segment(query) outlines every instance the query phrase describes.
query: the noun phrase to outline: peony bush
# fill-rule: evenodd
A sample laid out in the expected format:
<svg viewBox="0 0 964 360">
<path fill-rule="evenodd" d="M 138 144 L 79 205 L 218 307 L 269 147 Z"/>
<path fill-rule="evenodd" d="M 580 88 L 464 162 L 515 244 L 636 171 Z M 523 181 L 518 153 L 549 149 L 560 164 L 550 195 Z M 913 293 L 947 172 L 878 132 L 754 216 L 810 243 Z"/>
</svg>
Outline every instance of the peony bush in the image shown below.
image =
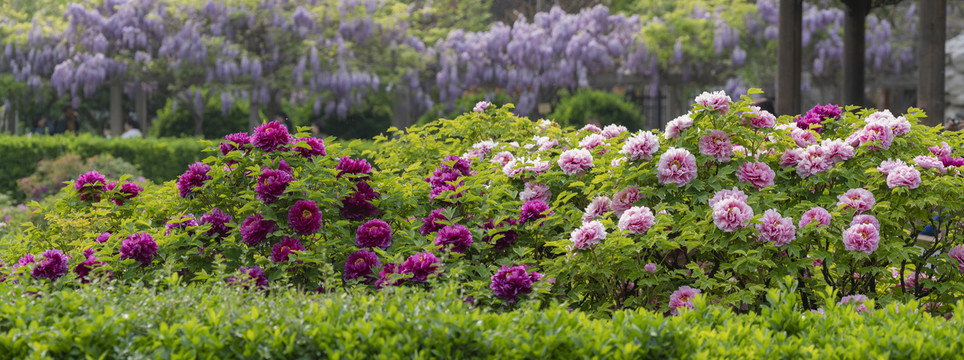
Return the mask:
<svg viewBox="0 0 964 360">
<path fill-rule="evenodd" d="M 664 131 L 628 131 L 622 126 L 563 128 L 548 120 L 533 121 L 513 116 L 511 104 L 500 108 L 482 102 L 464 116 L 376 136 L 377 149 L 358 152 L 268 122 L 251 133 L 230 134 L 219 144 L 210 143 L 205 160 L 189 166 L 177 180 L 143 189 L 122 185 L 94 172 L 81 175 L 56 204 L 44 209 L 45 223 L 25 226 L 14 240 L 0 248 L 1 274 L 25 283 L 59 286 L 109 282 L 136 283 L 176 277 L 258 290 L 272 284 L 323 292 L 391 291 L 400 287 L 433 288 L 443 283 L 457 286 L 473 306 L 511 308 L 528 299 L 545 299 L 601 314 L 628 308 L 643 308 L 671 315 L 694 306 L 694 296 L 741 311 L 756 311 L 767 302 L 767 290 L 783 277 L 795 278 L 802 309 L 818 311 L 825 296 L 836 296 L 841 303 L 858 302 L 867 310 L 892 303 L 920 303 L 924 310 L 944 314 L 963 292 L 964 260 L 961 135 L 918 125 L 923 112 L 913 108 L 903 115 L 854 107 L 818 106 L 802 116 L 778 118 L 752 105 L 749 95 L 736 102 L 721 91 L 698 96 L 691 111 L 670 122 Z M 74 272 L 60 271 L 62 257 Z"/>
</svg>

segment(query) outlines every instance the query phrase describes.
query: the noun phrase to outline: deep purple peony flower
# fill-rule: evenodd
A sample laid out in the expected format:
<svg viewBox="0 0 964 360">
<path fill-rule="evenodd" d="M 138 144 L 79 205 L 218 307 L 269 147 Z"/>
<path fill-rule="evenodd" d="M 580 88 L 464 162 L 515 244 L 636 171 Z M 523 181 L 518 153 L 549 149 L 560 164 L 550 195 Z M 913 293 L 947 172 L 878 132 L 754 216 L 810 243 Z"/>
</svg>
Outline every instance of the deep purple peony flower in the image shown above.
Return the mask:
<svg viewBox="0 0 964 360">
<path fill-rule="evenodd" d="M 109 232 L 105 232 L 103 233 L 102 233 L 94 240 L 99 243 L 104 243 L 108 241 L 111 235 L 111 233 Z"/>
<path fill-rule="evenodd" d="M 510 303 L 517 301 L 519 295 L 526 295 L 531 293 L 533 283 L 542 279 L 542 274 L 535 272 L 526 272 L 526 265 L 517 265 L 510 267 L 504 264 L 502 269 L 498 270 L 491 278 L 491 282 L 490 287 L 496 296 Z"/>
<path fill-rule="evenodd" d="M 366 222 L 357 229 L 356 236 L 355 245 L 360 248 L 370 248 L 378 247 L 384 250 L 391 245 L 392 233 L 392 229 L 389 224 L 381 220 L 374 219 Z"/>
<path fill-rule="evenodd" d="M 297 146 L 294 147 L 294 151 L 303 157 L 310 160 L 314 156 L 326 156 L 326 149 L 323 140 L 311 137 L 304 137 L 296 139 L 295 143 L 305 142 L 308 148 Z"/>
<path fill-rule="evenodd" d="M 121 206 L 127 200 L 129 200 L 137 196 L 143 189 L 137 184 L 128 182 L 121 185 L 117 191 L 119 193 L 110 199 L 118 206 Z M 111 182 L 106 187 L 107 191 L 113 191 L 117 186 L 116 182 Z"/>
<path fill-rule="evenodd" d="M 334 169 L 339 170 L 338 177 L 340 177 L 345 174 L 355 174 L 362 175 L 371 173 L 371 168 L 366 159 L 352 159 L 346 156 L 339 159 L 339 162 Z"/>
<path fill-rule="evenodd" d="M 425 235 L 436 232 L 444 227 L 445 225 L 439 223 L 440 220 L 445 221 L 450 220 L 442 214 L 442 209 L 435 209 L 430 213 L 428 217 L 421 219 L 423 223 L 419 230 L 420 234 Z"/>
<path fill-rule="evenodd" d="M 497 232 L 491 236 L 487 235 L 482 238 L 482 242 L 491 243 L 494 237 L 496 241 L 492 244 L 495 250 L 501 250 L 507 248 L 518 239 L 518 233 L 514 230 L 509 229 L 507 230 Z M 516 220 L 510 218 L 499 222 L 498 227 L 501 228 L 508 228 L 517 224 Z M 490 219 L 481 227 L 485 230 L 492 230 L 496 228 L 494 219 Z"/>
<path fill-rule="evenodd" d="M 189 165 L 189 169 L 178 178 L 177 187 L 182 198 L 188 198 L 197 192 L 195 188 L 203 186 L 205 181 L 212 179 L 207 173 L 211 170 L 210 166 L 197 162 Z"/>
<path fill-rule="evenodd" d="M 199 225 L 207 224 L 211 224 L 211 228 L 205 232 L 205 235 L 213 235 L 219 239 L 227 236 L 230 230 L 227 223 L 231 221 L 232 217 L 216 207 L 209 212 L 203 215 L 200 219 Z"/>
<path fill-rule="evenodd" d="M 288 216 L 288 224 L 295 232 L 301 235 L 307 235 L 315 233 L 321 228 L 322 222 L 322 214 L 319 210 L 315 202 L 310 200 L 299 200 L 289 209 Z"/>
<path fill-rule="evenodd" d="M 52 280 L 54 280 L 66 274 L 68 270 L 68 256 L 59 250 L 51 249 L 43 252 L 40 256 L 39 262 L 34 268 L 31 274 L 33 278 L 46 278 Z"/>
<path fill-rule="evenodd" d="M 278 263 L 289 261 L 289 255 L 293 253 L 293 251 L 305 251 L 306 248 L 297 238 L 285 237 L 282 241 L 276 244 L 272 247 L 271 258 L 273 262 Z"/>
<path fill-rule="evenodd" d="M 379 276 L 378 280 L 375 283 L 376 288 L 381 289 L 387 286 L 394 286 L 399 281 L 391 279 L 392 274 L 400 273 L 400 269 L 398 264 L 390 263 L 384 265 L 378 274 Z"/>
<path fill-rule="evenodd" d="M 409 280 L 417 282 L 427 282 L 428 275 L 436 273 L 439 271 L 439 259 L 431 252 L 426 251 L 417 253 L 411 256 L 404 262 L 398 266 L 398 273 L 411 274 L 413 277 Z"/>
<path fill-rule="evenodd" d="M 464 254 L 468 247 L 473 244 L 472 234 L 465 226 L 457 224 L 451 226 L 449 225 L 444 226 L 438 233 L 434 242 L 435 245 L 442 246 L 444 249 L 451 245 L 451 251 Z"/>
<path fill-rule="evenodd" d="M 228 283 L 234 286 L 240 286 L 248 290 L 252 285 L 262 288 L 267 287 L 268 281 L 265 272 L 258 266 L 253 266 L 251 267 L 241 267 L 237 270 L 241 273 L 240 277 L 233 275 L 227 278 Z"/>
<path fill-rule="evenodd" d="M 285 126 L 278 122 L 275 121 L 259 126 L 251 137 L 251 144 L 267 152 L 269 152 L 285 148 L 285 146 L 291 143 L 292 137 Z"/>
<path fill-rule="evenodd" d="M 225 138 L 226 142 L 220 143 L 219 148 L 220 152 L 224 155 L 227 155 L 230 151 L 237 150 L 244 147 L 246 145 L 251 143 L 251 138 L 246 132 L 242 132 L 226 135 Z"/>
<path fill-rule="evenodd" d="M 74 270 L 77 275 L 79 280 L 84 284 L 89 283 L 91 279 L 88 277 L 91 271 L 98 267 L 102 266 L 107 263 L 101 261 L 97 261 L 96 257 L 93 254 L 92 248 L 85 251 L 85 260 L 77 265 Z"/>
<path fill-rule="evenodd" d="M 343 272 L 345 281 L 357 279 L 364 283 L 370 283 L 375 280 L 373 269 L 378 268 L 381 264 L 376 253 L 371 251 L 360 250 L 348 256 L 345 263 Z"/>
<path fill-rule="evenodd" d="M 284 193 L 289 183 L 294 180 L 289 173 L 282 170 L 265 169 L 259 177 L 255 189 L 256 197 L 266 203 L 271 203 L 277 201 L 279 197 Z"/>
<path fill-rule="evenodd" d="M 529 200 L 521 206 L 519 218 L 519 223 L 522 224 L 532 221 L 545 218 L 551 213 L 550 208 L 543 200 Z"/>
<path fill-rule="evenodd" d="M 80 175 L 74 184 L 74 188 L 78 191 L 81 201 L 96 202 L 100 200 L 101 193 L 105 190 L 107 182 L 105 177 L 94 170 Z"/>
<path fill-rule="evenodd" d="M 358 192 L 355 195 L 342 199 L 342 206 L 339 210 L 339 214 L 343 217 L 349 220 L 362 220 L 366 218 L 374 216 L 377 212 L 377 208 L 362 196 Z"/>
<path fill-rule="evenodd" d="M 129 235 L 122 243 L 120 250 L 120 259 L 127 259 L 129 258 L 139 262 L 144 266 L 150 265 L 154 256 L 158 250 L 158 246 L 152 237 L 146 233 L 137 233 Z"/>
<path fill-rule="evenodd" d="M 264 219 L 260 213 L 248 216 L 242 223 L 239 228 L 243 243 L 251 247 L 255 246 L 267 239 L 267 235 L 278 230 L 278 227 L 274 221 Z"/>
<path fill-rule="evenodd" d="M 188 229 L 188 234 L 192 234 L 195 232 L 189 228 L 195 227 L 199 225 L 198 221 L 195 219 L 193 214 L 182 215 L 179 219 L 173 219 L 168 221 L 165 226 L 165 236 L 169 236 L 173 230 L 180 229 Z"/>
</svg>

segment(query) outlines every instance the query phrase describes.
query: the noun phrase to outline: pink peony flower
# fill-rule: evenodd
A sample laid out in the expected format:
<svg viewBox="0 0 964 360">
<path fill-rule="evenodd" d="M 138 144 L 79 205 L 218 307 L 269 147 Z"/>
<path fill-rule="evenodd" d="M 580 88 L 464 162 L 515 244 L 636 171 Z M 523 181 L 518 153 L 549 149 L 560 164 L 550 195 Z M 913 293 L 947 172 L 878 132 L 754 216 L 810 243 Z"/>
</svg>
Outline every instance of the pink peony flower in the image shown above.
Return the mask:
<svg viewBox="0 0 964 360">
<path fill-rule="evenodd" d="M 950 156 L 952 152 L 952 148 L 944 141 L 941 146 L 932 146 L 928 148 L 933 155 L 939 158 L 943 157 Z"/>
<path fill-rule="evenodd" d="M 617 217 L 622 215 L 624 211 L 629 210 L 635 202 L 639 200 L 642 196 L 636 186 L 630 186 L 614 194 L 611 204 L 611 208 Z"/>
<path fill-rule="evenodd" d="M 718 111 L 721 113 L 726 113 L 729 109 L 731 98 L 722 90 L 710 93 L 705 91 L 695 98 L 695 102 L 700 105 L 706 106 L 712 110 Z"/>
<path fill-rule="evenodd" d="M 288 224 L 298 235 L 309 235 L 315 233 L 321 228 L 322 222 L 322 214 L 319 210 L 315 202 L 310 200 L 299 200 L 289 209 L 288 216 Z"/>
<path fill-rule="evenodd" d="M 293 254 L 294 251 L 305 251 L 306 249 L 302 243 L 298 239 L 289 237 L 284 237 L 282 241 L 276 244 L 272 247 L 271 258 L 274 263 L 289 262 L 289 255 Z"/>
<path fill-rule="evenodd" d="M 736 174 L 738 180 L 749 183 L 758 189 L 762 189 L 766 187 L 774 184 L 775 173 L 766 163 L 760 162 L 748 163 L 750 162 L 744 162 L 739 168 Z"/>
<path fill-rule="evenodd" d="M 573 175 L 580 172 L 585 171 L 593 167 L 593 159 L 592 155 L 588 150 L 582 149 L 571 149 L 562 153 L 558 161 L 558 165 L 566 175 Z"/>
<path fill-rule="evenodd" d="M 749 121 L 750 125 L 755 128 L 771 128 L 775 126 L 775 116 L 769 112 L 760 108 L 756 106 L 750 106 L 751 111 L 743 114 L 743 117 Z"/>
<path fill-rule="evenodd" d="M 507 151 L 502 151 L 495 154 L 490 161 L 490 162 L 498 164 L 504 166 L 510 161 L 515 159 L 511 153 Z"/>
<path fill-rule="evenodd" d="M 894 136 L 900 136 L 909 132 L 911 127 L 910 123 L 902 116 L 900 117 L 896 117 L 888 110 L 882 110 L 869 115 L 865 118 L 866 124 L 877 124 L 889 128 Z"/>
<path fill-rule="evenodd" d="M 813 130 L 792 129 L 791 136 L 798 147 L 804 148 L 808 146 L 816 144 L 817 140 Z"/>
<path fill-rule="evenodd" d="M 274 150 L 282 149 L 287 145 L 291 143 L 292 138 L 285 126 L 279 122 L 274 121 L 257 127 L 254 133 L 250 138 L 251 144 L 267 152 L 276 151 Z"/>
<path fill-rule="evenodd" d="M 856 214 L 860 214 L 871 209 L 876 203 L 874 196 L 871 192 L 862 188 L 857 188 L 855 189 L 851 189 L 841 195 L 838 195 L 838 202 L 837 204 L 838 208 L 842 206 L 845 209 L 856 209 Z"/>
<path fill-rule="evenodd" d="M 616 137 L 620 134 L 629 131 L 625 126 L 614 124 L 609 124 L 603 128 L 600 134 L 606 138 L 606 139 L 610 139 Z"/>
<path fill-rule="evenodd" d="M 593 149 L 605 143 L 606 139 L 605 137 L 599 134 L 590 134 L 585 137 L 579 142 L 579 147 L 589 150 L 589 149 Z"/>
<path fill-rule="evenodd" d="M 847 251 L 862 251 L 868 254 L 870 254 L 877 249 L 880 241 L 879 232 L 877 228 L 871 224 L 855 224 L 843 232 L 843 242 Z"/>
<path fill-rule="evenodd" d="M 858 313 L 868 313 L 871 311 L 863 303 L 870 300 L 867 296 L 860 294 L 856 294 L 854 295 L 846 296 L 842 298 L 838 305 L 844 305 L 850 303 L 855 304 L 855 311 Z"/>
<path fill-rule="evenodd" d="M 607 233 L 605 228 L 601 222 L 594 220 L 594 221 L 583 223 L 582 226 L 574 230 L 571 234 L 570 240 L 573 244 L 573 248 L 579 250 L 584 250 L 593 248 L 606 238 Z"/>
<path fill-rule="evenodd" d="M 644 270 L 651 274 L 656 272 L 657 270 L 657 265 L 654 263 L 648 263 L 644 266 Z"/>
<path fill-rule="evenodd" d="M 534 182 L 526 182 L 524 186 L 524 190 L 519 194 L 521 201 L 526 202 L 532 200 L 540 200 L 546 203 L 550 202 L 552 194 L 551 193 L 548 185 Z"/>
<path fill-rule="evenodd" d="M 702 292 L 698 289 L 694 289 L 687 286 L 682 286 L 671 294 L 669 302 L 669 306 L 674 315 L 679 315 L 679 308 L 687 308 L 692 309 L 696 306 L 691 302 L 695 295 Z"/>
<path fill-rule="evenodd" d="M 783 217 L 778 213 L 776 209 L 769 209 L 764 214 L 762 218 L 760 219 L 761 223 L 756 225 L 757 230 L 760 232 L 759 241 L 770 242 L 774 242 L 775 246 L 780 247 L 790 244 L 795 238 L 795 227 L 791 217 Z"/>
<path fill-rule="evenodd" d="M 939 158 L 932 156 L 918 156 L 914 158 L 916 165 L 924 169 L 928 169 L 935 168 L 939 170 L 943 175 L 947 170 L 944 164 Z"/>
<path fill-rule="evenodd" d="M 492 103 L 487 101 L 479 101 L 475 106 L 473 109 L 473 112 L 478 113 L 486 112 L 485 111 L 486 109 L 492 105 Z"/>
<path fill-rule="evenodd" d="M 909 166 L 901 166 L 895 168 L 889 172 L 886 180 L 888 187 L 892 189 L 899 186 L 905 186 L 911 189 L 915 189 L 921 185 L 921 175 L 919 171 Z"/>
<path fill-rule="evenodd" d="M 904 167 L 909 165 L 900 160 L 893 160 L 887 159 L 889 160 L 882 161 L 880 165 L 876 168 L 878 172 L 886 176 L 894 169 L 898 167 Z"/>
<path fill-rule="evenodd" d="M 702 136 L 699 140 L 699 149 L 701 154 L 712 156 L 719 162 L 726 162 L 730 161 L 730 157 L 734 155 L 731 142 L 728 135 L 723 131 L 713 129 L 709 134 Z"/>
<path fill-rule="evenodd" d="M 748 196 L 744 192 L 740 190 L 736 187 L 733 187 L 732 190 L 728 190 L 724 189 L 717 192 L 714 197 L 709 200 L 709 206 L 712 208 L 719 202 L 726 199 L 735 199 L 741 202 L 745 202 L 748 200 Z"/>
<path fill-rule="evenodd" d="M 894 139 L 893 133 L 890 127 L 876 123 L 868 123 L 859 133 L 858 138 L 861 144 L 868 144 L 868 150 L 888 150 Z"/>
<path fill-rule="evenodd" d="M 964 273 L 964 246 L 959 246 L 952 247 L 948 252 L 948 256 L 952 259 L 958 261 L 959 271 Z"/>
<path fill-rule="evenodd" d="M 689 112 L 676 118 L 668 123 L 664 134 L 664 138 L 668 140 L 680 137 L 681 133 L 686 130 L 692 127 L 694 121 Z"/>
<path fill-rule="evenodd" d="M 826 157 L 834 164 L 842 162 L 854 157 L 854 148 L 840 139 L 827 139 L 822 141 L 821 146 Z"/>
<path fill-rule="evenodd" d="M 804 178 L 824 172 L 830 169 L 833 165 L 832 161 L 830 160 L 822 147 L 815 145 L 811 145 L 799 156 L 797 164 L 797 174 Z"/>
<path fill-rule="evenodd" d="M 619 219 L 618 226 L 619 229 L 625 231 L 635 234 L 643 234 L 655 224 L 655 217 L 649 208 L 644 206 L 645 207 L 632 207 L 623 212 Z"/>
<path fill-rule="evenodd" d="M 380 248 L 384 250 L 391 246 L 392 232 L 391 226 L 382 220 L 374 219 L 368 221 L 359 227 L 356 232 L 356 236 L 355 245 L 360 248 L 366 248 L 370 249 L 376 247 Z"/>
<path fill-rule="evenodd" d="M 582 218 L 583 222 L 587 222 L 610 211 L 612 207 L 612 201 L 607 197 L 595 197 L 590 203 L 585 210 Z"/>
<path fill-rule="evenodd" d="M 582 131 L 586 131 L 594 133 L 598 133 L 602 131 L 599 127 L 593 124 L 586 124 L 579 130 Z"/>
<path fill-rule="evenodd" d="M 640 131 L 627 138 L 622 148 L 619 153 L 622 154 L 627 155 L 629 160 L 632 161 L 643 160 L 648 161 L 652 159 L 653 155 L 659 148 L 659 141 L 656 135 L 647 131 Z"/>
<path fill-rule="evenodd" d="M 855 215 L 850 225 L 851 227 L 858 224 L 868 224 L 872 225 L 880 231 L 880 222 L 872 215 L 862 214 L 860 215 Z"/>
<path fill-rule="evenodd" d="M 697 177 L 697 170 L 695 158 L 690 152 L 682 148 L 670 148 L 661 156 L 657 167 L 657 178 L 663 185 L 674 184 L 678 187 L 682 187 Z"/>
<path fill-rule="evenodd" d="M 829 212 L 825 209 L 821 207 L 814 207 L 804 213 L 798 225 L 799 228 L 805 228 L 809 223 L 813 222 L 817 222 L 816 227 L 823 226 L 829 226 L 831 221 L 831 216 Z"/>
<path fill-rule="evenodd" d="M 781 168 L 796 167 L 799 161 L 799 157 L 804 153 L 804 149 L 797 148 L 788 149 L 783 155 L 782 153 L 779 164 Z"/>
<path fill-rule="evenodd" d="M 716 203 L 713 207 L 713 216 L 714 222 L 719 229 L 725 232 L 731 232 L 746 226 L 748 221 L 752 219 L 754 215 L 752 208 L 748 206 L 745 202 L 730 198 Z"/>
</svg>

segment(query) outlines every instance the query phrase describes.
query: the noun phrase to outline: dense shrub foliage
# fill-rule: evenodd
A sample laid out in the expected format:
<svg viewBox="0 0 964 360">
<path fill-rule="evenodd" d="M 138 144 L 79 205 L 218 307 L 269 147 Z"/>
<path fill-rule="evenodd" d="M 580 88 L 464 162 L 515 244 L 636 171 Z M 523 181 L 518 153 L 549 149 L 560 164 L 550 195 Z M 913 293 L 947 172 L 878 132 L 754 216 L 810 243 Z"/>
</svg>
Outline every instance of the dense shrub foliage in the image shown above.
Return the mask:
<svg viewBox="0 0 964 360">
<path fill-rule="evenodd" d="M 103 290 L 90 288 L 24 294 L 8 284 L 0 284 L 0 353 L 2 358 L 274 358 L 297 359 L 338 358 L 615 358 L 821 358 L 884 357 L 954 358 L 964 350 L 958 338 L 964 330 L 964 318 L 960 303 L 950 321 L 894 304 L 867 314 L 857 314 L 850 305 L 837 306 L 831 298 L 825 305 L 825 314 L 798 312 L 792 304 L 799 300 L 792 294 L 774 289 L 767 296 L 776 303 L 765 305 L 760 314 L 738 315 L 724 307 L 696 300 L 696 309 L 668 318 L 654 312 L 637 310 L 615 312 L 611 318 L 597 319 L 556 305 L 537 311 L 532 306 L 505 313 L 483 312 L 464 302 L 455 287 L 445 287 L 429 292 L 402 289 L 364 296 L 340 294 L 316 295 L 276 288 L 266 294 L 213 287 L 183 286 Z"/>
<path fill-rule="evenodd" d="M 96 172 L 81 175 L 52 208 L 45 209 L 45 226 L 30 227 L 0 249 L 8 274 L 39 284 L 106 281 L 147 282 L 176 273 L 190 281 L 215 282 L 248 289 L 286 283 L 301 289 L 356 292 L 401 287 L 431 288 L 453 283 L 477 306 L 512 309 L 532 299 L 556 299 L 569 307 L 602 314 L 625 308 L 643 308 L 671 315 L 693 306 L 696 294 L 737 311 L 759 310 L 776 278 L 793 277 L 800 282 L 794 289 L 803 309 L 819 310 L 823 296 L 864 308 L 917 301 L 928 311 L 945 314 L 962 294 L 961 185 L 960 135 L 916 125 L 923 114 L 916 108 L 899 117 L 885 111 L 820 105 L 801 117 L 775 117 L 719 92 L 699 95 L 692 111 L 669 123 L 665 132 L 630 132 L 619 126 L 562 128 L 547 120 L 535 122 L 512 115 L 511 108 L 479 103 L 469 114 L 375 138 L 383 146 L 359 153 L 298 134 L 293 136 L 277 123 L 265 123 L 252 134 L 237 133 L 205 151 L 210 156 L 189 166 L 177 181 L 139 191 L 122 178 L 113 183 Z M 930 224 L 935 241 L 917 242 Z"/>
<path fill-rule="evenodd" d="M 602 125 L 616 124 L 625 127 L 629 130 L 635 130 L 647 128 L 641 115 L 642 111 L 639 107 L 625 99 L 622 95 L 602 91 L 582 89 L 572 94 L 564 92 L 560 101 L 554 110 L 548 117 L 563 126 L 583 127 L 592 117 Z"/>
</svg>

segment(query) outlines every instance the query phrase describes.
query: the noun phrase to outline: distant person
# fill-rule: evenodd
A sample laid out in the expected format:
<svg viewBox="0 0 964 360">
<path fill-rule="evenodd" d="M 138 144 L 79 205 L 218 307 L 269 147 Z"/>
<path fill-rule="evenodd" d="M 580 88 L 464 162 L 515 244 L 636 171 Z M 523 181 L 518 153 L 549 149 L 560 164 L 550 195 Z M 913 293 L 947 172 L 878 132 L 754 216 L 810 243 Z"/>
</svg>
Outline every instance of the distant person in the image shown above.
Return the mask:
<svg viewBox="0 0 964 360">
<path fill-rule="evenodd" d="M 756 100 L 753 105 L 759 107 L 763 110 L 767 111 L 771 114 L 776 115 L 774 103 L 773 99 L 769 97 L 763 97 Z"/>
<path fill-rule="evenodd" d="M 289 133 L 294 134 L 294 131 L 293 126 L 288 116 L 285 112 L 281 112 L 277 114 L 276 114 L 274 120 L 280 123 L 286 127 L 288 129 Z"/>
<path fill-rule="evenodd" d="M 69 133 L 76 135 L 79 127 L 79 115 L 73 107 L 69 106 L 64 106 L 64 111 L 60 118 L 56 122 L 52 133 L 56 134 Z"/>
<path fill-rule="evenodd" d="M 137 138 L 141 138 L 143 135 L 138 126 L 137 122 L 131 119 L 127 119 L 124 124 L 125 132 L 121 134 L 120 138 L 124 139 Z"/>
<path fill-rule="evenodd" d="M 34 129 L 31 132 L 31 134 L 38 135 L 45 135 L 53 133 L 49 125 L 47 120 L 48 120 L 46 116 L 42 116 L 37 119 Z"/>
<path fill-rule="evenodd" d="M 948 118 L 944 125 L 945 129 L 949 131 L 958 131 L 964 129 L 964 112 L 959 112 Z"/>
</svg>

